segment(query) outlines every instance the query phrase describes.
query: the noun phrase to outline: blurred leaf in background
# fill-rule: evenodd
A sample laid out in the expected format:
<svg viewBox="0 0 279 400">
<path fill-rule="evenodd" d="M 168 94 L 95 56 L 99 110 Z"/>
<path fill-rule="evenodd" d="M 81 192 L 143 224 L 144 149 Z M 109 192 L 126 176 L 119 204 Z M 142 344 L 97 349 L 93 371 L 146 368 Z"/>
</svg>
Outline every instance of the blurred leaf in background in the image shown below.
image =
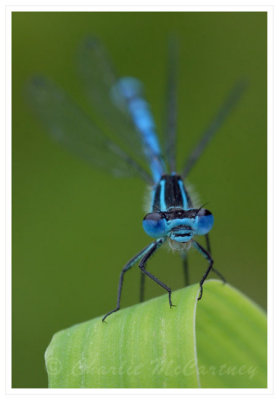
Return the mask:
<svg viewBox="0 0 279 400">
<path fill-rule="evenodd" d="M 211 237 L 213 254 L 216 265 L 232 285 L 238 288 L 262 306 L 266 307 L 266 199 L 267 172 L 266 99 L 266 55 L 267 51 L 266 14 L 261 12 L 118 13 L 14 12 L 12 22 L 13 178 L 12 182 L 13 198 L 13 299 L 13 387 L 48 387 L 43 355 L 53 333 L 71 325 L 102 315 L 115 306 L 118 277 L 123 264 L 149 242 L 141 227 L 145 186 L 139 179 L 117 179 L 94 169 L 51 141 L 28 106 L 24 93 L 24 88 L 29 78 L 38 74 L 47 76 L 65 89 L 77 103 L 93 116 L 94 112 L 87 103 L 81 80 L 77 73 L 77 49 L 84 36 L 97 35 L 107 48 L 120 74 L 138 77 L 143 81 L 159 132 L 163 132 L 166 79 L 167 40 L 170 33 L 177 34 L 180 44 L 178 110 L 178 164 L 181 164 L 235 82 L 243 77 L 249 79 L 249 87 L 240 102 L 222 127 L 189 177 L 202 202 L 208 202 L 216 221 Z M 183 277 L 179 256 L 162 250 L 151 262 L 149 268 L 173 289 L 182 287 Z M 135 267 L 125 279 L 122 307 L 138 302 L 140 272 Z M 189 255 L 191 282 L 198 282 L 207 266 L 194 252 Z M 151 282 L 147 282 L 147 298 L 162 294 L 162 290 Z"/>
</svg>

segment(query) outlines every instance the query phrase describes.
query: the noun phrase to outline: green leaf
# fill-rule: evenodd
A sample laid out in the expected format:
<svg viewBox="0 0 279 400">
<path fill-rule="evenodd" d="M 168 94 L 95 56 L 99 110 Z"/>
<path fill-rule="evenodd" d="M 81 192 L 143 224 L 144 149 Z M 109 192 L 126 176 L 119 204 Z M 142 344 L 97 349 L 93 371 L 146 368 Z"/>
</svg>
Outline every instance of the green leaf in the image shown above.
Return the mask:
<svg viewBox="0 0 279 400">
<path fill-rule="evenodd" d="M 199 387 L 210 388 L 252 388 L 267 387 L 266 368 L 267 348 L 266 339 L 266 315 L 258 306 L 237 290 L 216 280 L 211 280 L 204 283 L 204 293 L 201 301 L 196 301 L 199 294 L 199 285 L 195 284 L 172 293 L 173 303 L 177 306 L 170 309 L 167 294 L 122 310 L 108 317 L 107 322 L 102 323 L 101 317 L 74 326 L 59 332 L 54 335 L 45 355 L 50 388 L 195 388 Z"/>
</svg>

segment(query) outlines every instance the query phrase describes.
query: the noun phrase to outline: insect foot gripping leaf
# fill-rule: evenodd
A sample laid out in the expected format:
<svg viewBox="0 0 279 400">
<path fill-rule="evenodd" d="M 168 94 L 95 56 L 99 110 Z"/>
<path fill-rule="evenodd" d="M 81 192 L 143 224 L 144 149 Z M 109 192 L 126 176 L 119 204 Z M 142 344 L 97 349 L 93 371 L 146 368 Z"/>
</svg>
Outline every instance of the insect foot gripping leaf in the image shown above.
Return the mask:
<svg viewBox="0 0 279 400">
<path fill-rule="evenodd" d="M 198 302 L 199 288 L 198 284 L 184 288 L 173 293 L 173 301 L 176 306 L 170 309 L 167 294 L 122 310 L 110 316 L 105 324 L 100 317 L 74 326 L 54 334 L 45 354 L 46 365 L 49 379 L 49 387 L 54 388 L 227 388 L 258 388 L 267 386 L 267 370 L 266 315 L 258 306 L 240 292 L 228 285 L 214 279 L 205 283 L 203 300 Z"/>
</svg>

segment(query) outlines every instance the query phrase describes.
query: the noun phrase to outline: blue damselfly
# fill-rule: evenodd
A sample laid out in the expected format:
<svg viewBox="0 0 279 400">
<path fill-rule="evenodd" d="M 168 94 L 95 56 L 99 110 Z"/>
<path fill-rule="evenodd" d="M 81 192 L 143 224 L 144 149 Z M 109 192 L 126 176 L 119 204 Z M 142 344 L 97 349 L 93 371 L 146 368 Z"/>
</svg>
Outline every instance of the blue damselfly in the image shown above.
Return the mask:
<svg viewBox="0 0 279 400">
<path fill-rule="evenodd" d="M 185 283 L 189 284 L 187 251 L 191 245 L 207 260 L 208 266 L 200 282 L 200 291 L 198 299 L 202 298 L 204 281 L 212 270 L 225 282 L 224 277 L 213 266 L 210 247 L 209 234 L 214 222 L 213 214 L 203 206 L 194 204 L 184 181 L 213 136 L 242 94 L 245 84 L 241 82 L 236 84 L 214 118 L 203 133 L 195 148 L 185 162 L 180 174 L 177 173 L 175 158 L 176 135 L 177 47 L 175 42 L 170 41 L 167 86 L 167 114 L 165 151 L 162 151 L 156 131 L 155 124 L 148 104 L 144 97 L 142 83 L 135 78 L 127 77 L 117 79 L 105 50 L 98 40 L 89 37 L 82 45 L 79 51 L 80 73 L 85 82 L 88 95 L 95 109 L 105 120 L 111 134 L 105 134 L 70 98 L 65 92 L 48 79 L 39 77 L 33 79 L 29 86 L 29 95 L 33 107 L 54 139 L 96 166 L 111 172 L 117 176 L 125 176 L 137 175 L 144 179 L 151 188 L 150 204 L 148 212 L 143 219 L 143 229 L 154 240 L 128 262 L 121 271 L 118 289 L 117 306 L 103 317 L 103 321 L 112 313 L 120 309 L 120 301 L 124 275 L 133 265 L 138 265 L 142 273 L 141 278 L 140 301 L 144 299 L 144 284 L 146 275 L 168 292 L 170 306 L 172 306 L 171 289 L 164 283 L 146 269 L 147 260 L 166 242 L 181 254 L 185 278 Z M 206 236 L 206 249 L 196 240 L 196 236 Z"/>
</svg>

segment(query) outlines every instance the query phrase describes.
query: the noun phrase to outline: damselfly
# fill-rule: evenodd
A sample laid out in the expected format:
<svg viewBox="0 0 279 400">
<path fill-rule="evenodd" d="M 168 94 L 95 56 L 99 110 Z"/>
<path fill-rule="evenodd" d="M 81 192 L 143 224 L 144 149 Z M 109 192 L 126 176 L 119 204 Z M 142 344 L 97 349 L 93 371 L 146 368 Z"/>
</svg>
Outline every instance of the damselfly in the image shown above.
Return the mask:
<svg viewBox="0 0 279 400">
<path fill-rule="evenodd" d="M 181 174 L 177 173 L 175 158 L 176 132 L 176 81 L 177 47 L 173 42 L 170 46 L 167 86 L 166 150 L 162 151 L 156 131 L 155 124 L 149 106 L 144 97 L 142 84 L 139 80 L 129 77 L 117 79 L 105 50 L 97 39 L 89 38 L 84 42 L 79 51 L 80 73 L 85 82 L 89 97 L 94 107 L 106 121 L 106 134 L 68 97 L 66 93 L 49 80 L 44 78 L 35 78 L 29 86 L 29 94 L 34 108 L 54 139 L 89 161 L 96 166 L 108 170 L 116 175 L 137 175 L 142 177 L 151 188 L 150 205 L 148 212 L 143 219 L 143 229 L 154 240 L 128 262 L 121 271 L 118 289 L 117 306 L 103 317 L 103 321 L 111 314 L 119 310 L 124 274 L 136 264 L 141 270 L 141 281 L 140 300 L 143 301 L 145 276 L 150 278 L 168 292 L 169 306 L 173 306 L 171 296 L 172 291 L 169 287 L 146 269 L 147 260 L 166 242 L 181 254 L 186 284 L 189 284 L 187 255 L 187 251 L 191 245 L 207 260 L 208 266 L 200 282 L 200 291 L 198 299 L 202 298 L 204 281 L 212 270 L 225 282 L 223 276 L 214 268 L 210 250 L 209 233 L 212 228 L 214 220 L 212 213 L 203 206 L 198 206 L 194 204 L 185 185 L 184 180 L 232 108 L 241 96 L 244 86 L 242 82 L 235 86 L 211 123 L 201 136 L 200 140 L 184 164 Z M 196 240 L 196 236 L 206 236 L 206 249 Z"/>
</svg>

